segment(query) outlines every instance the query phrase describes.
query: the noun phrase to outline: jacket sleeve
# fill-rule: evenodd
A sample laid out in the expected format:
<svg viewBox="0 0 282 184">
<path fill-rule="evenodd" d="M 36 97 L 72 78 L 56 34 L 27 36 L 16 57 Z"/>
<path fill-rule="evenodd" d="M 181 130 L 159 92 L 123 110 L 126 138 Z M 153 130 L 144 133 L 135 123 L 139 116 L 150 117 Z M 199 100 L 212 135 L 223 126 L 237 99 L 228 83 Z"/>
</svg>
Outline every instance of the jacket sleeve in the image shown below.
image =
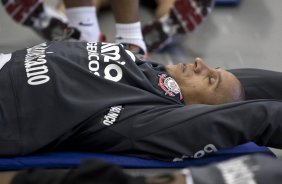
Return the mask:
<svg viewBox="0 0 282 184">
<path fill-rule="evenodd" d="M 176 161 L 185 158 L 198 158 L 222 148 L 228 148 L 251 141 L 261 145 L 279 148 L 282 148 L 282 101 L 268 100 L 258 100 L 254 101 L 247 101 L 222 105 L 213 106 L 207 105 L 196 105 L 180 107 L 175 107 L 157 110 L 144 113 L 135 119 L 129 136 L 132 141 L 133 149 L 137 155 L 150 155 L 158 159 L 168 160 L 172 160 Z"/>
</svg>

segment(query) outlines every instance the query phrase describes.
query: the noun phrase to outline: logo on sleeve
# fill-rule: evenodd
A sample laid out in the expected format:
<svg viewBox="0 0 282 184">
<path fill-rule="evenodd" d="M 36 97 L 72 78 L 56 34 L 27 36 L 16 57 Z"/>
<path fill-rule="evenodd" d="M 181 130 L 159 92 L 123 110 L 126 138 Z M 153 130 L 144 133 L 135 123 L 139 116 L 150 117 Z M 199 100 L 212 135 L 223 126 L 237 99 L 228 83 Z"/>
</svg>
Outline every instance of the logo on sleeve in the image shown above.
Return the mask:
<svg viewBox="0 0 282 184">
<path fill-rule="evenodd" d="M 165 91 L 165 95 L 171 96 L 172 97 L 176 97 L 174 96 L 179 95 L 180 100 L 184 99 L 183 98 L 182 94 L 179 87 L 177 83 L 174 79 L 170 77 L 165 74 L 160 74 L 159 77 L 158 85 L 160 86 L 163 91 Z"/>
<path fill-rule="evenodd" d="M 123 110 L 123 107 L 121 106 L 113 106 L 112 108 L 111 106 L 107 114 L 105 114 L 102 120 L 102 123 L 107 126 L 110 126 L 114 124 L 118 119 L 120 115 L 122 110 Z"/>
</svg>

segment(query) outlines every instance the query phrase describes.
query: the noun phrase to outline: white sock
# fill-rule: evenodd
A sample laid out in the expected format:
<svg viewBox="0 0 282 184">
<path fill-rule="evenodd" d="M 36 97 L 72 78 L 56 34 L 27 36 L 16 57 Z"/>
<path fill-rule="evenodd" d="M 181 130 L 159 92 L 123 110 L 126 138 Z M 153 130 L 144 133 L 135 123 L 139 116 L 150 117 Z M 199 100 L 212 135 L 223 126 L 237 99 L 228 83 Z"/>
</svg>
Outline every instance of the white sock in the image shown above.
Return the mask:
<svg viewBox="0 0 282 184">
<path fill-rule="evenodd" d="M 99 41 L 100 31 L 100 29 L 96 13 L 96 8 L 91 6 L 92 7 L 87 7 L 89 6 L 85 7 L 70 8 L 66 10 L 66 14 L 69 21 L 69 26 L 74 27 L 81 31 L 82 35 L 82 38 L 80 38 L 84 41 L 88 41 L 95 42 Z"/>
<path fill-rule="evenodd" d="M 147 51 L 145 43 L 143 39 L 143 37 L 141 29 L 141 24 L 140 22 L 136 22 L 136 23 L 125 24 L 121 24 L 117 23 L 116 26 L 116 42 L 119 43 L 127 43 L 136 45 L 142 48 L 145 52 Z"/>
</svg>

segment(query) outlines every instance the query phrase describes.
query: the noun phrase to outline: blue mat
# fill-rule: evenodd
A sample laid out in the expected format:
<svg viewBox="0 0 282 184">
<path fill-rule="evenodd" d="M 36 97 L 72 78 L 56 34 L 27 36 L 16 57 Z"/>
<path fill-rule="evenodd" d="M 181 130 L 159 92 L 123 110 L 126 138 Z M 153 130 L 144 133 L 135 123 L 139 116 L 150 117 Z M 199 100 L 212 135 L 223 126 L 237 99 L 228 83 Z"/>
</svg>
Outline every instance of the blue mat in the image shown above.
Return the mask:
<svg viewBox="0 0 282 184">
<path fill-rule="evenodd" d="M 240 0 L 215 0 L 215 5 L 218 6 L 231 6 L 238 5 L 240 2 Z"/>
<path fill-rule="evenodd" d="M 148 160 L 135 157 L 117 155 L 109 154 L 93 153 L 85 152 L 55 152 L 37 155 L 26 156 L 22 157 L 8 158 L 0 158 L 0 170 L 17 170 L 29 168 L 70 168 L 78 166 L 82 160 L 91 158 L 98 159 L 113 163 L 125 168 L 181 168 L 189 166 L 204 165 L 209 163 L 216 162 L 239 156 L 256 153 L 260 153 L 269 155 L 274 157 L 274 155 L 268 148 L 264 147 L 260 147 L 252 143 L 248 143 L 236 147 L 231 149 L 225 149 L 218 152 L 214 154 L 198 159 L 191 159 L 179 162 L 167 162 L 155 160 Z"/>
</svg>

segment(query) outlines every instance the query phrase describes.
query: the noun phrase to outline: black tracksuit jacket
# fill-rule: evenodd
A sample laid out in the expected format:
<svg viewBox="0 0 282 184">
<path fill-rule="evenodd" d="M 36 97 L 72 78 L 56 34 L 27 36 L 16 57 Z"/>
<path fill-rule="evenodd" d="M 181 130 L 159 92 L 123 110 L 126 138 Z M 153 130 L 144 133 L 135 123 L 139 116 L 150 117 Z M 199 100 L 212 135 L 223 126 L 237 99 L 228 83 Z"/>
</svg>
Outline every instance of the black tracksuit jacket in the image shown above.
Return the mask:
<svg viewBox="0 0 282 184">
<path fill-rule="evenodd" d="M 282 73 L 251 69 L 241 69 L 232 71 L 242 82 L 246 90 L 247 98 L 257 100 L 248 100 L 243 102 L 218 105 L 196 105 L 184 106 L 183 97 L 177 83 L 168 75 L 163 65 L 140 61 L 120 45 L 104 43 L 51 42 L 39 45 L 12 53 L 12 59 L 0 70 L 0 156 L 12 156 L 58 150 L 77 150 L 124 154 L 166 160 L 181 160 L 185 158 L 198 158 L 222 148 L 232 147 L 249 141 L 253 141 L 260 145 L 282 148 L 282 101 Z M 257 99 L 258 98 L 266 98 L 270 100 Z"/>
</svg>

